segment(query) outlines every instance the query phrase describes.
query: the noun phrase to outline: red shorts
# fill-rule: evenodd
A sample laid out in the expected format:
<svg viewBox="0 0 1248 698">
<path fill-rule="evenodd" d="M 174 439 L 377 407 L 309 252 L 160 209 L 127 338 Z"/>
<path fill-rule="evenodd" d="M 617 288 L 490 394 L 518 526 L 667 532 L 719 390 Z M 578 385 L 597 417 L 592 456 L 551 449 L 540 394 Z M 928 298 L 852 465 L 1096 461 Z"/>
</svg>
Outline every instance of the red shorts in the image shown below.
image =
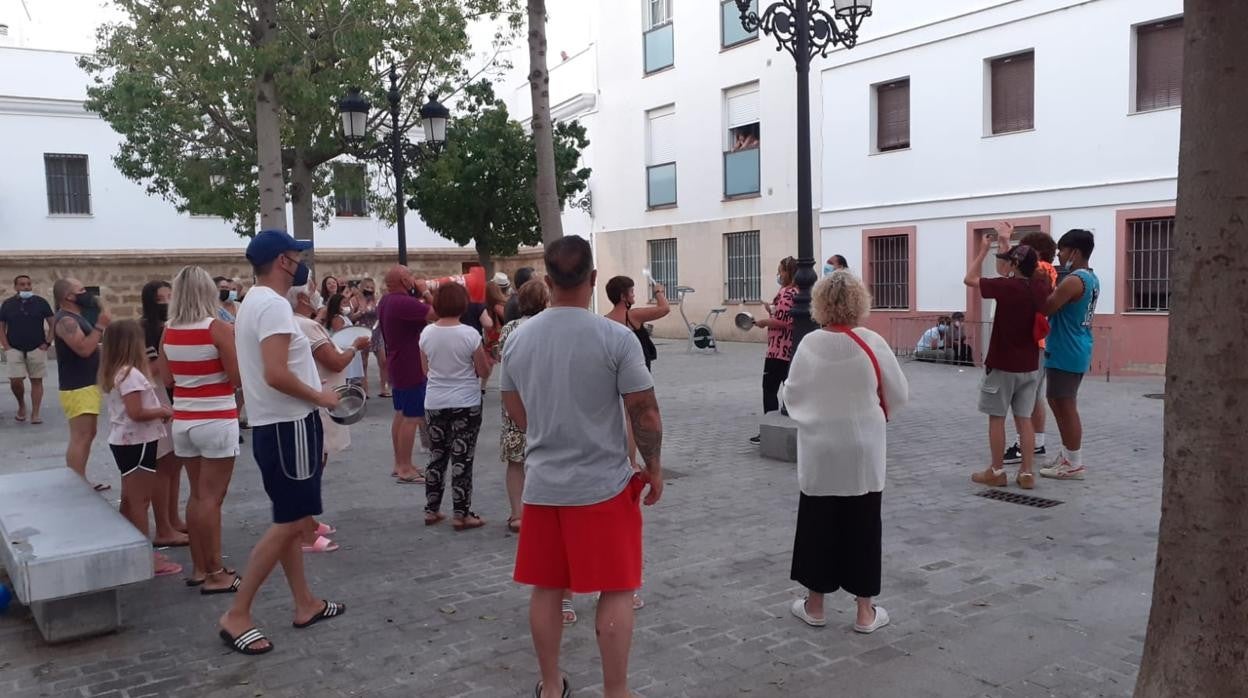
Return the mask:
<svg viewBox="0 0 1248 698">
<path fill-rule="evenodd" d="M 640 588 L 642 583 L 642 522 L 639 500 L 645 484 L 640 476 L 634 476 L 622 492 L 609 500 L 587 506 L 560 506 L 524 505 L 514 578 L 519 583 L 545 588 L 568 589 L 575 593 L 630 591 Z"/>
</svg>

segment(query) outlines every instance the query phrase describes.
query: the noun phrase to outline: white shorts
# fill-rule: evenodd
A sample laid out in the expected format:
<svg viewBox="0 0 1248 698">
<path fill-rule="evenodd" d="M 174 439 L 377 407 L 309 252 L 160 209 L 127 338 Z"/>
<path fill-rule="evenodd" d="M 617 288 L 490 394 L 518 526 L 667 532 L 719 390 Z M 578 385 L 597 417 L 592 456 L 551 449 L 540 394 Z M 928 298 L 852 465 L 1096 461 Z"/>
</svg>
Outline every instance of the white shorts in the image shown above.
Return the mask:
<svg viewBox="0 0 1248 698">
<path fill-rule="evenodd" d="M 239 453 L 239 426 L 237 421 L 232 419 L 216 419 L 191 421 L 173 420 L 172 432 L 174 453 L 181 458 L 197 458 L 220 459 L 237 457 Z"/>
</svg>

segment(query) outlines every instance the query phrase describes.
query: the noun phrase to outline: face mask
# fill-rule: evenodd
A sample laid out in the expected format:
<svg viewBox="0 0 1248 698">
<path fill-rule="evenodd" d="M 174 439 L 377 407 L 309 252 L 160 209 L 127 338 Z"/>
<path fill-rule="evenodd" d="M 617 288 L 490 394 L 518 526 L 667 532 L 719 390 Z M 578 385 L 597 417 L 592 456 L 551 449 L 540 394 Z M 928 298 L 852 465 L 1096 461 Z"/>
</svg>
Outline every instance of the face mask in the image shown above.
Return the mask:
<svg viewBox="0 0 1248 698">
<path fill-rule="evenodd" d="M 363 292 L 363 296 L 370 299 L 374 297 L 375 293 L 371 290 L 366 290 L 364 291 Z"/>
<path fill-rule="evenodd" d="M 34 295 L 33 291 L 20 291 L 18 294 L 20 298 L 24 300 L 29 299 Z"/>
<path fill-rule="evenodd" d="M 167 321 L 169 308 L 168 304 L 161 303 L 156 305 L 156 315 L 158 320 L 163 323 Z"/>
<path fill-rule="evenodd" d="M 73 298 L 76 305 L 85 310 L 88 309 L 95 309 L 99 307 L 99 301 L 97 297 L 85 291 L 78 294 Z"/>
<path fill-rule="evenodd" d="M 831 265 L 825 263 L 823 267 L 823 276 L 829 276 L 835 272 L 836 268 Z"/>
<path fill-rule="evenodd" d="M 310 276 L 310 269 L 304 262 L 300 261 L 297 265 L 296 270 L 292 275 L 292 286 L 302 287 L 307 284 Z"/>
<path fill-rule="evenodd" d="M 775 277 L 776 279 L 776 284 L 779 286 L 784 286 L 782 278 L 779 274 Z"/>
</svg>

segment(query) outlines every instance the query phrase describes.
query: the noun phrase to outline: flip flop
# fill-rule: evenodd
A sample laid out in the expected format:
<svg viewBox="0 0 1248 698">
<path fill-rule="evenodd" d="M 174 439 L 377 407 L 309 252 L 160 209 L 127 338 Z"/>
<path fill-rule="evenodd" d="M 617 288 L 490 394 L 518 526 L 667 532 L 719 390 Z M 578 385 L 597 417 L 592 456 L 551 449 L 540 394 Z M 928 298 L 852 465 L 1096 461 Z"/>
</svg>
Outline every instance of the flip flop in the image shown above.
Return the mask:
<svg viewBox="0 0 1248 698">
<path fill-rule="evenodd" d="M 572 694 L 568 679 L 565 677 L 562 679 L 563 683 L 563 689 L 561 693 L 561 698 L 570 698 Z M 541 698 L 542 694 L 543 684 L 540 679 L 536 686 L 534 694 L 534 698 Z"/>
<path fill-rule="evenodd" d="M 188 578 L 184 580 L 187 587 L 198 587 L 206 583 L 206 578 L 197 579 Z M 225 568 L 218 573 L 224 574 L 237 575 L 236 570 Z"/>
<path fill-rule="evenodd" d="M 438 524 L 446 519 L 446 515 L 439 513 L 431 515 L 427 512 L 426 513 L 424 522 L 426 526 L 432 526 Z"/>
<path fill-rule="evenodd" d="M 107 491 L 112 489 L 111 485 L 106 483 L 96 483 L 92 486 L 94 491 L 99 492 Z"/>
<path fill-rule="evenodd" d="M 425 477 L 422 473 L 417 475 L 408 477 L 400 477 L 396 476 L 395 480 L 396 484 L 407 484 L 414 485 L 418 484 L 422 485 L 426 483 Z"/>
<path fill-rule="evenodd" d="M 462 517 L 455 517 L 452 524 L 454 531 L 464 531 L 484 527 L 487 522 L 476 514 L 470 512 L 468 516 Z"/>
<path fill-rule="evenodd" d="M 164 560 L 154 567 L 154 576 L 158 577 L 171 576 L 181 574 L 183 570 L 182 565 L 169 560 Z"/>
<path fill-rule="evenodd" d="M 267 653 L 275 649 L 271 641 L 266 648 L 254 649 L 250 647 L 260 641 L 267 641 L 266 637 L 257 629 L 253 627 L 236 637 L 231 636 L 228 631 L 221 629 L 219 635 L 223 642 L 233 650 L 245 655 L 259 655 Z"/>
<path fill-rule="evenodd" d="M 517 518 L 509 517 L 507 523 L 507 528 L 511 533 L 518 534 L 520 533 L 521 525 L 521 519 Z"/>
<path fill-rule="evenodd" d="M 20 422 L 25 422 L 27 418 L 23 415 L 15 415 L 14 417 L 15 421 Z"/>
<path fill-rule="evenodd" d="M 327 536 L 335 534 L 338 531 L 334 527 L 326 523 L 320 522 L 315 532 L 319 536 Z"/>
<path fill-rule="evenodd" d="M 241 585 L 242 581 L 241 578 L 236 575 L 230 586 L 218 589 L 212 589 L 202 588 L 200 591 L 201 595 L 210 595 L 229 594 L 236 593 Z"/>
<path fill-rule="evenodd" d="M 182 542 L 164 542 L 154 541 L 153 546 L 157 548 L 174 548 L 189 547 L 189 540 Z"/>
<path fill-rule="evenodd" d="M 561 606 L 562 622 L 565 627 L 573 625 L 577 622 L 578 618 L 571 599 L 562 599 Z"/>
<path fill-rule="evenodd" d="M 317 540 L 312 545 L 302 544 L 302 552 L 306 554 L 309 553 L 327 553 L 337 551 L 340 546 L 324 536 L 318 536 Z"/>
<path fill-rule="evenodd" d="M 32 418 L 29 422 L 33 425 L 43 424 L 43 422 L 42 418 Z"/>
<path fill-rule="evenodd" d="M 305 629 L 323 620 L 331 619 L 345 613 L 346 608 L 345 604 L 324 600 L 324 607 L 307 621 L 303 623 L 293 622 L 292 626 L 298 629 Z"/>
</svg>

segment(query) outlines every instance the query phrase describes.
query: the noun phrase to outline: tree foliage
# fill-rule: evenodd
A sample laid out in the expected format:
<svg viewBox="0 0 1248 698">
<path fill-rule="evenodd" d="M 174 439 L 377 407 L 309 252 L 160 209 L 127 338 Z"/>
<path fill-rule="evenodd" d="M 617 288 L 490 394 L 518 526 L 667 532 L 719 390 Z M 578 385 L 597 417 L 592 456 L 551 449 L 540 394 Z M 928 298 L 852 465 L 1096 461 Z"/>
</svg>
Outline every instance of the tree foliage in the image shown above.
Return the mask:
<svg viewBox="0 0 1248 698">
<path fill-rule="evenodd" d="M 409 182 L 410 206 L 419 211 L 424 221 L 438 234 L 463 246 L 473 242 L 483 266 L 492 270 L 491 257 L 515 254 L 519 246 L 542 243 L 542 233 L 534 191 L 537 174 L 536 153 L 532 136 L 517 122 L 511 119 L 504 104 L 496 98 L 489 83 L 477 82 L 466 88 L 459 115 L 450 122 L 446 148 L 438 158 L 427 161 Z M 588 144 L 585 127 L 574 121 L 557 123 L 554 129 L 558 201 L 560 206 L 586 189 L 591 169 L 579 166 L 580 154 Z"/>
<path fill-rule="evenodd" d="M 231 220 L 240 234 L 254 234 L 258 207 L 255 124 L 255 78 L 269 71 L 275 76 L 282 112 L 283 167 L 291 174 L 288 195 L 295 207 L 295 231 L 311 225 L 314 206 L 323 222 L 331 212 L 327 162 L 346 153 L 339 131 L 336 103 L 350 85 L 364 88 L 375 106 L 385 107 L 385 74 L 391 61 L 399 65 L 402 131 L 420 123 L 416 111 L 430 91 L 470 81 L 465 65 L 470 50 L 467 28 L 472 17 L 496 14 L 515 0 L 283 0 L 278 6 L 279 41 L 262 51 L 258 47 L 259 28 L 252 0 L 115 0 L 126 20 L 99 28 L 97 54 L 80 58 L 80 64 L 93 78 L 86 107 L 99 113 L 124 139 L 113 161 L 125 177 L 145 183 L 149 192 L 169 200 L 181 211 L 215 215 Z M 377 129 L 386 115 L 383 107 L 370 113 L 370 128 Z"/>
</svg>

